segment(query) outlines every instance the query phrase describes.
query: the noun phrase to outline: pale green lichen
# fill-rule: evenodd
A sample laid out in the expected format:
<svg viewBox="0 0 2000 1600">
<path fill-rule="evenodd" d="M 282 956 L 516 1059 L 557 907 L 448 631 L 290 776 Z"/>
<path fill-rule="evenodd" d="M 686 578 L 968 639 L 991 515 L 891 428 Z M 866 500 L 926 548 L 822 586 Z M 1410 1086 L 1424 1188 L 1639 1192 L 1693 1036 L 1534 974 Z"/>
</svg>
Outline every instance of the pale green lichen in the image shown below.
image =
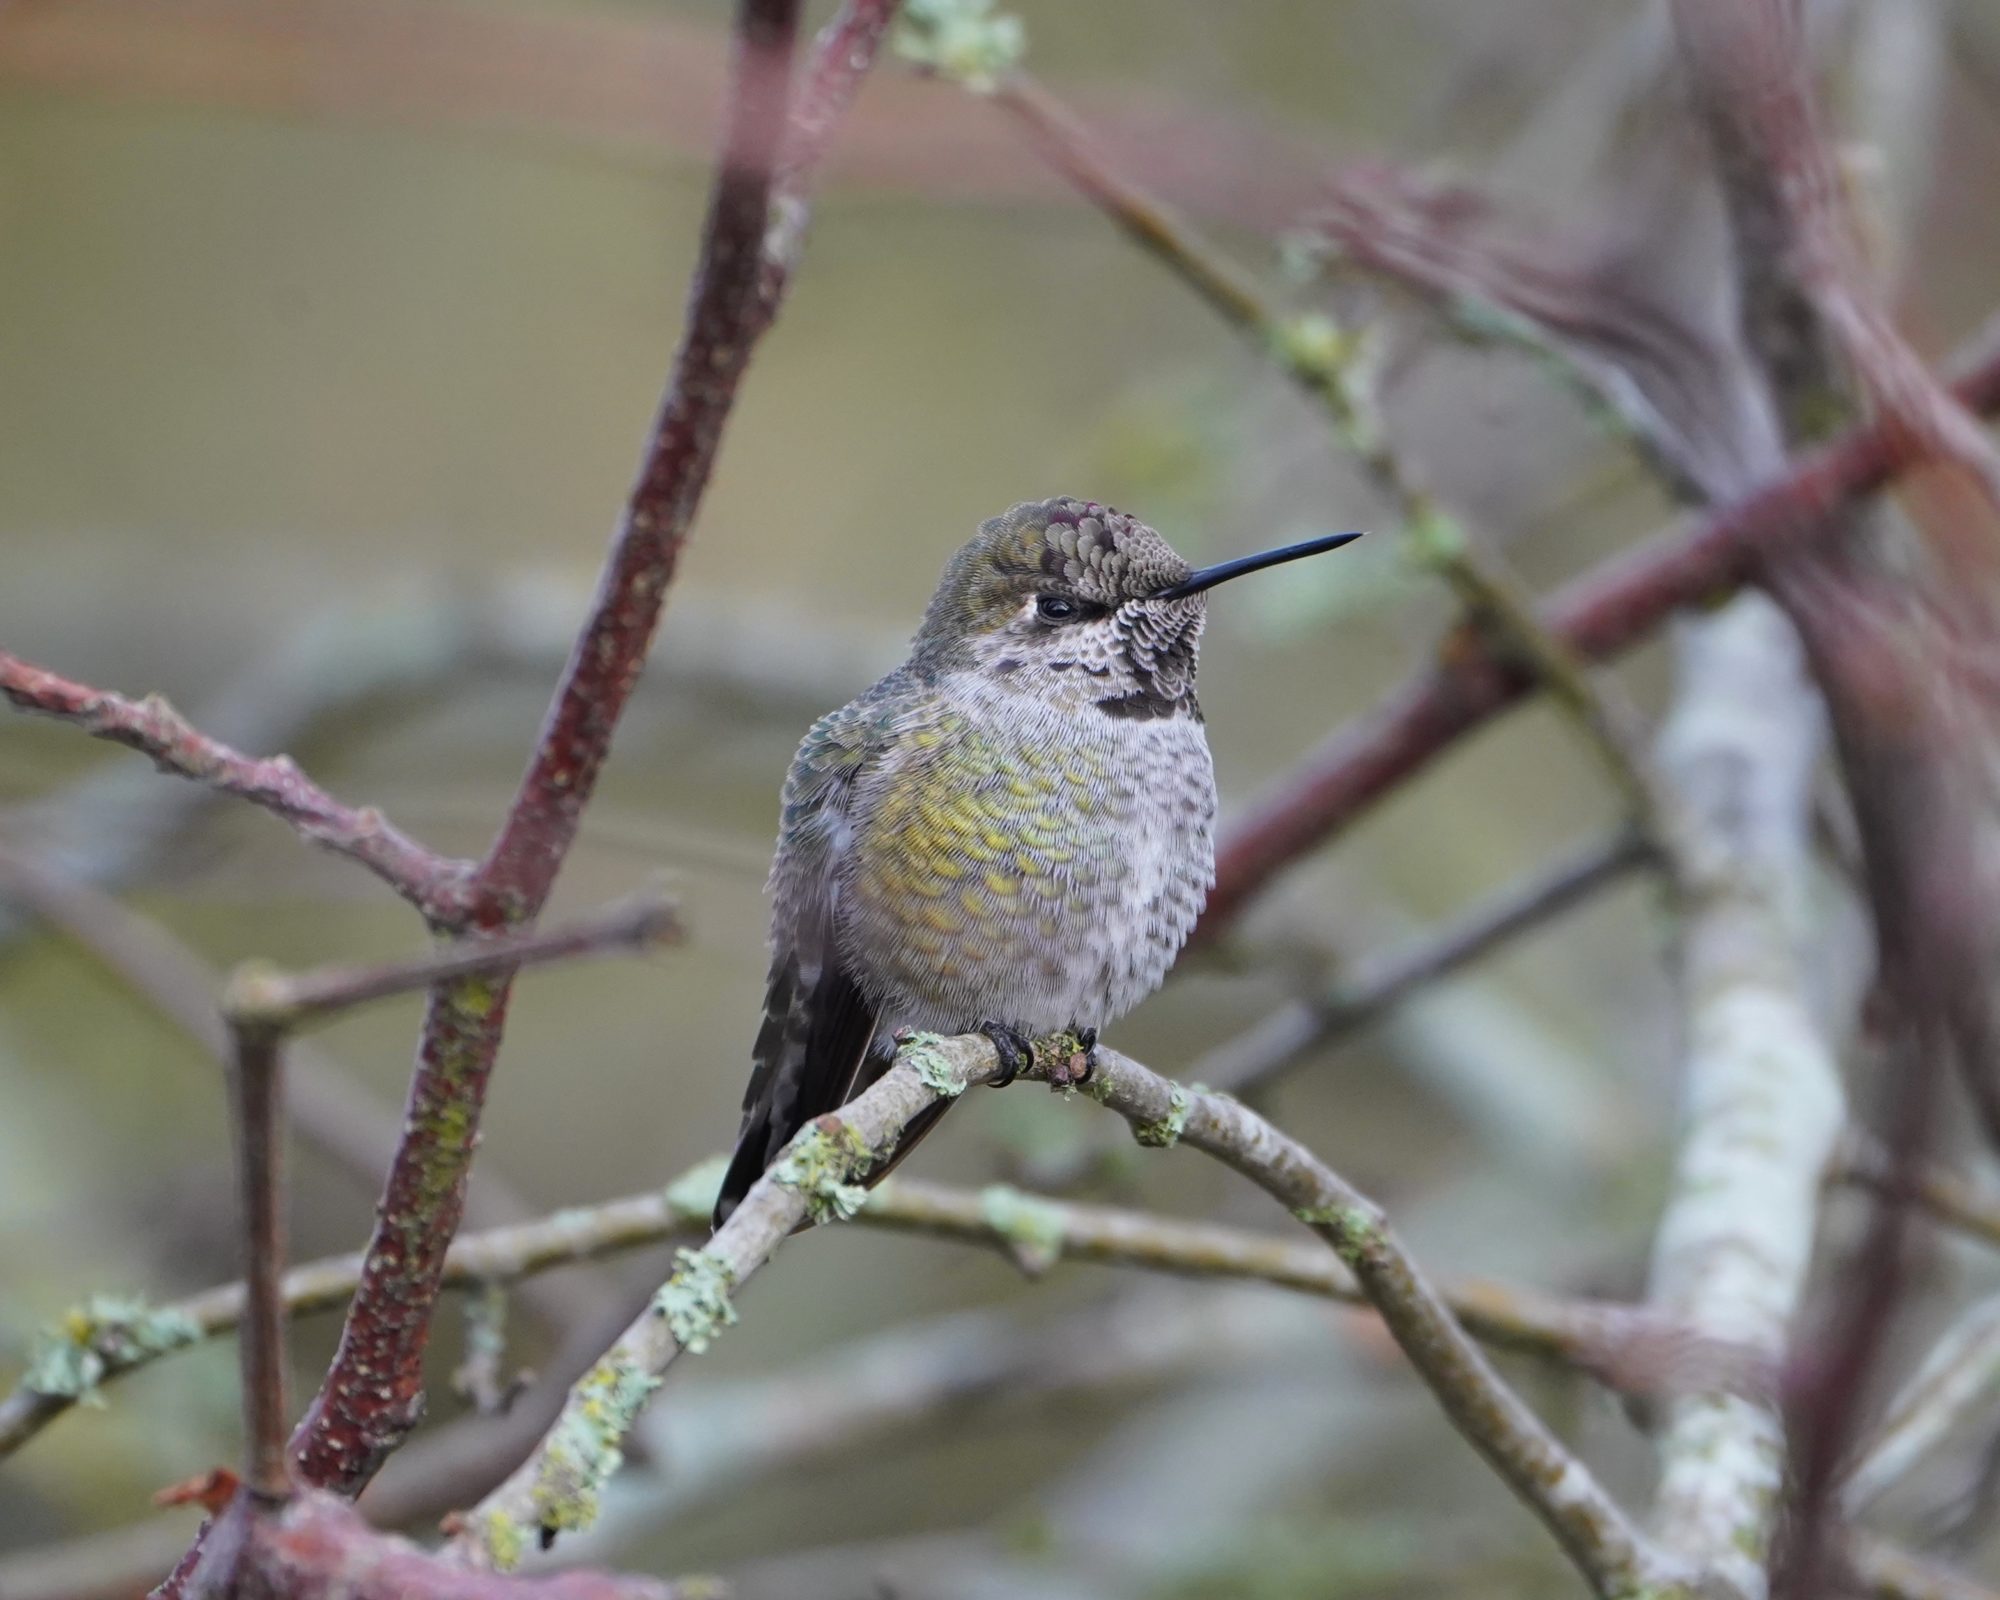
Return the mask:
<svg viewBox="0 0 2000 1600">
<path fill-rule="evenodd" d="M 1171 1089 L 1168 1113 L 1157 1121 L 1133 1124 L 1133 1136 L 1139 1144 L 1152 1148 L 1170 1148 L 1177 1143 L 1185 1130 L 1193 1101 L 1188 1089 L 1175 1084 Z"/>
<path fill-rule="evenodd" d="M 1467 539 L 1463 528 L 1454 518 L 1426 500 L 1404 526 L 1405 547 L 1412 561 L 1428 570 L 1443 570 L 1462 560 L 1467 552 Z"/>
<path fill-rule="evenodd" d="M 682 1249 L 676 1253 L 677 1269 L 655 1296 L 653 1309 L 664 1318 L 675 1341 L 690 1354 L 703 1353 L 722 1329 L 737 1322 L 736 1312 L 728 1297 L 736 1277 L 729 1264 L 707 1250 Z"/>
<path fill-rule="evenodd" d="M 900 1041 L 898 1052 L 898 1060 L 914 1069 L 924 1084 L 942 1097 L 955 1098 L 963 1093 L 968 1086 L 964 1077 L 943 1048 L 944 1039 L 936 1033 L 911 1033 Z"/>
<path fill-rule="evenodd" d="M 976 92 L 991 92 L 1002 75 L 1020 63 L 1026 51 L 1025 31 L 1019 17 L 994 9 L 993 0 L 906 0 L 892 42 L 897 55 L 920 69 L 951 79 Z"/>
<path fill-rule="evenodd" d="M 502 1571 L 509 1571 L 516 1567 L 526 1552 L 526 1541 L 523 1528 L 503 1509 L 497 1507 L 485 1515 L 480 1524 L 480 1541 L 496 1568 Z"/>
<path fill-rule="evenodd" d="M 37 1341 L 21 1383 L 28 1389 L 45 1396 L 101 1405 L 96 1387 L 106 1376 L 201 1340 L 204 1331 L 196 1320 L 175 1308 L 157 1308 L 139 1298 L 98 1294 L 65 1315 L 60 1324 L 45 1331 Z"/>
<path fill-rule="evenodd" d="M 660 1377 L 636 1367 L 614 1350 L 579 1382 L 544 1445 L 532 1495 L 536 1526 L 541 1530 L 572 1531 L 589 1527 L 596 1519 L 602 1489 L 623 1462 L 622 1443 L 648 1396 L 662 1383 Z M 495 1561 L 503 1566 L 512 1565 L 494 1548 Z M 518 1560 L 518 1531 L 512 1535 L 514 1559 Z"/>
<path fill-rule="evenodd" d="M 1294 377 L 1319 393 L 1328 402 L 1339 438 L 1350 449 L 1368 460 L 1381 456 L 1385 445 L 1376 396 L 1387 351 L 1382 335 L 1373 324 L 1351 332 L 1323 312 L 1297 315 L 1271 326 L 1268 336 L 1273 353 Z"/>
<path fill-rule="evenodd" d="M 689 1169 L 664 1190 L 663 1197 L 669 1208 L 676 1214 L 697 1219 L 706 1218 L 714 1210 L 724 1175 L 728 1169 L 729 1157 L 719 1155 L 708 1158 Z"/>
<path fill-rule="evenodd" d="M 980 1195 L 981 1215 L 987 1226 L 1006 1239 L 1023 1270 L 1033 1274 L 1045 1271 L 1061 1258 L 1066 1240 L 1065 1212 L 1058 1205 L 1006 1185 L 995 1184 L 983 1189 Z"/>
<path fill-rule="evenodd" d="M 1324 383 L 1338 383 L 1354 352 L 1354 341 L 1333 318 L 1322 313 L 1306 313 L 1280 322 L 1271 330 L 1275 353 L 1284 364 L 1295 372 Z"/>
<path fill-rule="evenodd" d="M 1379 1214 L 1367 1206 L 1336 1203 L 1318 1207 L 1308 1206 L 1296 1208 L 1294 1214 L 1298 1220 L 1312 1227 L 1333 1233 L 1344 1244 L 1363 1248 L 1380 1242 L 1386 1231 L 1383 1220 Z"/>
<path fill-rule="evenodd" d="M 866 1190 L 853 1180 L 873 1162 L 872 1153 L 852 1125 L 836 1119 L 831 1133 L 823 1122 L 814 1124 L 794 1138 L 770 1173 L 775 1181 L 805 1198 L 808 1215 L 816 1222 L 851 1219 L 865 1203 Z"/>
</svg>

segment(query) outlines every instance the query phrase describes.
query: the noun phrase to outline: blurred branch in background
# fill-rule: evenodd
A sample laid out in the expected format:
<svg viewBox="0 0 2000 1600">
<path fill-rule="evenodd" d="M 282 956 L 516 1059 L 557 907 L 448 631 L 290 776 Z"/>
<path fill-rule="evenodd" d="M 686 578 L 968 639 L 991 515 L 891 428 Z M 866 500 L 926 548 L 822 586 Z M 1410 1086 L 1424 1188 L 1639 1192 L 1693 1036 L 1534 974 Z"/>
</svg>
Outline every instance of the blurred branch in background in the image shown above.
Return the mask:
<svg viewBox="0 0 2000 1600">
<path fill-rule="evenodd" d="M 18 709 L 60 718 L 90 734 L 138 750 L 163 770 L 235 795 L 278 815 L 306 839 L 361 862 L 439 926 L 452 926 L 460 914 L 459 892 L 466 864 L 437 856 L 398 831 L 373 807 L 347 808 L 313 784 L 288 757 L 250 758 L 203 734 L 157 695 L 138 702 L 63 677 L 0 651 L 0 692 Z"/>
</svg>

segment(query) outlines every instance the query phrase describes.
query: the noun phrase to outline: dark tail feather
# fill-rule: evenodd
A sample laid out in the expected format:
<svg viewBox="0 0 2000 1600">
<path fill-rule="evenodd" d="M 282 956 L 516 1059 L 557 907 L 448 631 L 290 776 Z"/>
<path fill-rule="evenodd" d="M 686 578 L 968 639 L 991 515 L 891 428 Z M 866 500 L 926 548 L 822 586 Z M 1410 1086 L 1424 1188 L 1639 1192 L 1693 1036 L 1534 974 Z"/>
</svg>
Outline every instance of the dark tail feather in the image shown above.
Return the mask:
<svg viewBox="0 0 2000 1600">
<path fill-rule="evenodd" d="M 746 1093 L 739 1141 L 719 1194 L 713 1222 L 718 1229 L 793 1136 L 814 1119 L 843 1106 L 864 1079 L 876 1029 L 876 1012 L 841 967 L 818 946 L 809 951 L 793 950 L 773 963 L 763 1024 L 753 1050 L 755 1065 Z"/>
</svg>

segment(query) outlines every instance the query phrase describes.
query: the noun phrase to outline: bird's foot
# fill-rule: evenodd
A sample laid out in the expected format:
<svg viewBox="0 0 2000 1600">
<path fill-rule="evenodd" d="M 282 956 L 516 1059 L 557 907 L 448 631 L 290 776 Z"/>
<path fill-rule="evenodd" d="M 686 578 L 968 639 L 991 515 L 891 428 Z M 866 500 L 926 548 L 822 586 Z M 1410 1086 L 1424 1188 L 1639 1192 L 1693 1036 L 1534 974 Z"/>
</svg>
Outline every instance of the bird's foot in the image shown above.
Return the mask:
<svg viewBox="0 0 2000 1600">
<path fill-rule="evenodd" d="M 1061 1091 L 1080 1087 L 1089 1082 L 1096 1070 L 1097 1029 L 1073 1027 L 1036 1041 L 1039 1060 L 1045 1067 L 1046 1078 L 1052 1090 Z"/>
<path fill-rule="evenodd" d="M 1012 1083 L 1021 1071 L 1034 1062 L 1034 1047 L 1023 1033 L 1006 1024 L 991 1020 L 979 1022 L 975 1031 L 982 1033 L 993 1043 L 1000 1061 L 1000 1076 L 990 1081 L 992 1087 L 1004 1087 Z"/>
</svg>

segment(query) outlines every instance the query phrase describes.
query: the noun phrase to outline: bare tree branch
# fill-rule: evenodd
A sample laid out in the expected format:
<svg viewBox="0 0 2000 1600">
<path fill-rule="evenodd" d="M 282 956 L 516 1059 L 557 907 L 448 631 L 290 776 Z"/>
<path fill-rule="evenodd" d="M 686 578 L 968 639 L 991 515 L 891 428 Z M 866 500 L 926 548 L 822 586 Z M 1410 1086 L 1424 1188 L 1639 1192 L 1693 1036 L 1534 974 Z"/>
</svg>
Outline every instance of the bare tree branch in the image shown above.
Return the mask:
<svg viewBox="0 0 2000 1600">
<path fill-rule="evenodd" d="M 532 1546 L 594 1521 L 602 1488 L 619 1464 L 619 1440 L 668 1367 L 685 1351 L 702 1349 L 735 1317 L 729 1297 L 803 1221 L 855 1214 L 866 1202 L 858 1180 L 889 1154 L 916 1113 L 998 1073 L 997 1056 L 984 1035 L 911 1041 L 885 1076 L 840 1112 L 820 1119 L 797 1137 L 703 1250 L 688 1253 L 651 1308 L 573 1391 L 563 1419 L 526 1463 L 470 1514 L 455 1545 L 466 1559 L 508 1567 Z M 1649 1547 L 1593 1477 L 1502 1382 L 1396 1241 L 1379 1209 L 1294 1142 L 1234 1100 L 1174 1084 L 1110 1050 L 1098 1050 L 1087 1092 L 1131 1122 L 1140 1142 L 1160 1148 L 1184 1141 L 1225 1162 L 1267 1190 L 1333 1247 L 1454 1423 L 1546 1525 L 1600 1596 L 1628 1595 L 1646 1587 L 1677 1593 L 1682 1575 Z M 1074 1083 L 1073 1040 L 1040 1044 L 1031 1075 Z"/>
<path fill-rule="evenodd" d="M 286 1258 L 283 1101 L 284 1067 L 281 1038 L 265 1028 L 236 1027 L 237 1052 L 231 1082 L 243 1251 L 244 1313 L 239 1336 L 245 1428 L 244 1483 L 252 1494 L 274 1502 L 290 1493 L 291 1481 L 286 1446 L 289 1417 L 286 1396 L 285 1300 L 280 1285 Z"/>
<path fill-rule="evenodd" d="M 58 718 L 91 735 L 140 751 L 161 769 L 242 798 L 280 817 L 304 838 L 364 864 L 438 926 L 454 926 L 459 919 L 468 864 L 437 855 L 400 833 L 374 807 L 348 808 L 313 784 L 288 757 L 252 758 L 200 733 L 159 695 L 136 701 L 68 679 L 0 650 L 0 693 L 18 709 Z"/>
<path fill-rule="evenodd" d="M 2000 1381 L 2000 1296 L 1989 1296 L 1968 1309 L 1948 1328 L 1890 1402 L 1858 1452 L 1842 1486 L 1843 1509 L 1849 1518 L 1859 1515 L 1904 1476 L 1974 1410 L 1988 1405 Z"/>
<path fill-rule="evenodd" d="M 1457 973 L 1506 942 L 1551 920 L 1650 858 L 1653 848 L 1635 834 L 1622 832 L 1607 840 L 1593 843 L 1499 892 L 1432 936 L 1380 957 L 1365 957 L 1319 995 L 1282 1006 L 1254 1026 L 1210 1050 L 1190 1067 L 1189 1076 L 1230 1094 L 1252 1098 L 1314 1050 L 1371 1026 L 1421 988 Z"/>
<path fill-rule="evenodd" d="M 287 1035 L 356 1007 L 449 981 L 510 975 L 520 969 L 623 949 L 642 951 L 683 935 L 673 903 L 656 894 L 643 894 L 600 909 L 557 928 L 440 949 L 400 961 L 357 967 L 328 967 L 291 975 L 257 964 L 238 970 L 224 997 L 224 1013 L 238 1030 Z"/>
</svg>

